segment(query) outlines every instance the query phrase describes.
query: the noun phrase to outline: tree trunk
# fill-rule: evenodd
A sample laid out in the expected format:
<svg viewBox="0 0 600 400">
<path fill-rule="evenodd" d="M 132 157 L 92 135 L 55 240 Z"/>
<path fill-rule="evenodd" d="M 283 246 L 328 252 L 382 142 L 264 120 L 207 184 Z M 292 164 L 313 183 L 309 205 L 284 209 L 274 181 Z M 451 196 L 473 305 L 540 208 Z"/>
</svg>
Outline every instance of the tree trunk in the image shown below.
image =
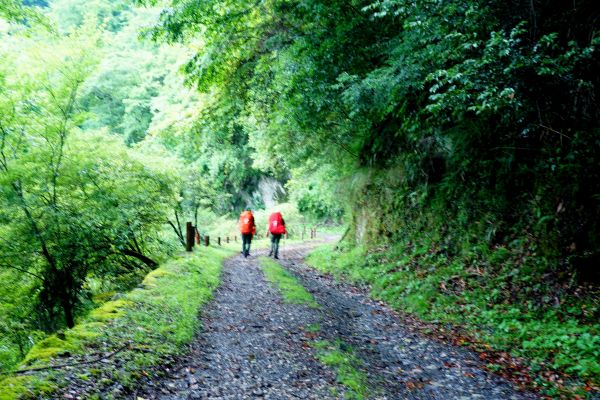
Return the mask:
<svg viewBox="0 0 600 400">
<path fill-rule="evenodd" d="M 120 252 L 124 255 L 130 256 L 136 258 L 152 268 L 158 267 L 158 263 L 150 258 L 142 254 L 130 249 L 124 249 Z"/>
<path fill-rule="evenodd" d="M 191 222 L 187 222 L 186 225 L 186 251 L 190 252 L 193 250 L 194 242 L 194 232 L 195 230 Z"/>
<path fill-rule="evenodd" d="M 74 325 L 74 320 L 72 304 L 71 303 L 67 298 L 63 298 L 62 303 L 66 324 L 68 328 L 73 328 L 75 324 Z"/>
<path fill-rule="evenodd" d="M 186 245 L 185 240 L 181 231 L 180 225 L 177 212 L 175 210 L 176 221 L 177 225 L 175 225 L 172 221 L 168 220 L 168 224 L 172 227 L 182 245 L 184 246 Z"/>
</svg>

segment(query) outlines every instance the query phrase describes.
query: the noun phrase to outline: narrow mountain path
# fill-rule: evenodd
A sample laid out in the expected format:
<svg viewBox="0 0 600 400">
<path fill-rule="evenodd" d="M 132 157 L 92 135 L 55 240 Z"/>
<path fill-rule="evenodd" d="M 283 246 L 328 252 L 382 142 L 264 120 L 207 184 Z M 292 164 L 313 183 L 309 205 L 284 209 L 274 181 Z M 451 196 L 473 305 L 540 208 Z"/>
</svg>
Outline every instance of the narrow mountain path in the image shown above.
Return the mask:
<svg viewBox="0 0 600 400">
<path fill-rule="evenodd" d="M 203 329 L 186 357 L 180 360 L 175 373 L 165 380 L 148 382 L 145 391 L 136 393 L 139 399 L 243 399 L 254 398 L 277 399 L 327 399 L 356 398 L 356 394 L 337 382 L 335 370 L 319 363 L 314 343 L 337 343 L 351 349 L 353 356 L 359 360 L 360 374 L 366 377 L 366 397 L 372 399 L 526 399 L 537 398 L 533 394 L 518 392 L 507 382 L 484 371 L 477 356 L 465 349 L 442 344 L 403 327 L 402 321 L 383 305 L 373 301 L 359 290 L 322 275 L 302 262 L 310 246 L 300 245 L 283 251 L 280 262 L 314 297 L 321 308 L 312 308 L 307 305 L 284 303 L 279 290 L 266 281 L 256 253 L 247 259 L 237 256 L 228 260 L 224 267 L 222 282 L 211 305 L 202 314 Z"/>
</svg>

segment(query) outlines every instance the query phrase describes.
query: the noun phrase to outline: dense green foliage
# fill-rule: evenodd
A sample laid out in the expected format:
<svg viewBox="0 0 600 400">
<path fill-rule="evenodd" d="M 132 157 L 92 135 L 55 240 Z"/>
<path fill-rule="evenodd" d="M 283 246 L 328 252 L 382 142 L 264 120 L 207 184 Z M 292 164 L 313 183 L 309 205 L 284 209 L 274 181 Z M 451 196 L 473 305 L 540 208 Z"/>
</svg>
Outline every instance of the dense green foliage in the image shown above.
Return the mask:
<svg viewBox="0 0 600 400">
<path fill-rule="evenodd" d="M 0 94 L 0 273 L 2 280 L 0 363 L 1 368 L 13 365 L 41 335 L 40 331 L 51 332 L 63 326 L 73 327 L 77 314 L 87 306 L 94 295 L 129 287 L 158 263 L 147 254 L 161 255 L 170 250 L 164 243 L 162 232 L 169 208 L 174 204 L 179 184 L 173 169 L 168 167 L 165 160 L 153 162 L 153 153 L 129 150 L 118 137 L 110 135 L 106 129 L 86 129 L 84 123 L 90 116 L 90 110 L 82 102 L 83 93 L 94 83 L 91 79 L 101 60 L 102 34 L 93 15 L 80 25 L 72 27 L 67 34 L 57 34 L 43 26 L 27 28 L 9 24 L 0 31 Z"/>
<path fill-rule="evenodd" d="M 280 171 L 282 164 L 298 174 L 295 179 L 300 208 L 320 216 L 335 213 L 322 203 L 331 195 L 331 180 L 356 188 L 345 195 L 353 209 L 357 238 L 406 237 L 426 227 L 447 234 L 441 239 L 450 252 L 460 252 L 465 241 L 525 247 L 546 259 L 558 275 L 577 273 L 583 279 L 598 259 L 599 237 L 598 134 L 596 24 L 598 14 L 589 0 L 555 6 L 537 2 L 403 2 L 332 2 L 241 1 L 180 1 L 175 9 L 164 11 L 154 37 L 200 44 L 200 49 L 185 66 L 189 79 L 217 99 L 204 118 L 221 126 L 239 126 L 259 153 L 255 157 L 262 167 Z M 326 194 L 314 197 L 310 191 L 323 184 Z"/>
<path fill-rule="evenodd" d="M 342 199 L 351 213 L 352 221 L 346 240 L 366 244 L 402 243 L 397 254 L 417 248 L 440 254 L 462 272 L 474 262 L 482 273 L 481 287 L 496 288 L 495 295 L 480 306 L 515 318 L 508 310 L 526 307 L 528 315 L 541 326 L 554 326 L 543 317 L 559 312 L 576 326 L 561 343 L 574 343 L 562 364 L 549 354 L 555 367 L 583 377 L 591 370 L 576 371 L 579 335 L 598 333 L 588 322 L 598 319 L 597 284 L 593 269 L 600 258 L 600 182 L 597 165 L 600 158 L 599 111 L 598 9 L 591 0 L 570 2 L 426 0 L 272 1 L 170 1 L 153 33 L 154 39 L 185 43 L 197 49 L 185 66 L 189 82 L 197 84 L 201 92 L 213 96 L 214 104 L 202 117 L 208 122 L 239 131 L 257 151 L 253 163 L 276 174 L 289 170 L 300 210 L 320 217 L 335 215 Z M 418 269 L 430 267 L 421 263 L 391 286 L 400 291 L 413 280 L 424 305 L 436 298 Z M 507 254 L 504 259 L 486 259 L 488 254 Z M 498 319 L 490 326 L 505 326 Z"/>
<path fill-rule="evenodd" d="M 0 6 L 0 290 L 0 371 L 10 369 L 25 357 L 30 347 L 58 329 L 72 326 L 92 308 L 139 283 L 144 275 L 184 240 L 185 221 L 193 221 L 203 233 L 232 235 L 236 228 L 235 216 L 242 206 L 258 207 L 284 197 L 283 181 L 288 173 L 283 169 L 276 174 L 254 167 L 247 135 L 203 118 L 214 106 L 214 97 L 185 86 L 179 69 L 192 53 L 183 46 L 165 46 L 144 39 L 146 29 L 156 23 L 159 8 L 135 9 L 129 1 L 54 0 L 50 1 L 3 2 Z M 286 206 L 291 222 L 304 222 L 293 206 Z"/>
<path fill-rule="evenodd" d="M 455 222 L 463 229 L 479 221 L 489 221 L 491 242 L 504 243 L 509 235 L 530 232 L 548 257 L 570 257 L 565 267 L 598 254 L 598 181 L 596 164 L 598 157 L 597 57 L 595 33 L 598 14 L 590 0 L 556 6 L 540 2 L 388 1 L 292 2 L 284 1 L 177 1 L 174 8 L 164 10 L 153 36 L 200 46 L 185 67 L 189 79 L 215 98 L 214 107 L 206 111 L 205 120 L 224 126 L 240 127 L 258 152 L 257 161 L 272 169 L 304 167 L 303 175 L 330 165 L 340 177 L 353 175 L 359 166 L 392 174 L 383 185 L 367 177 L 353 194 L 370 196 L 390 209 L 415 209 L 436 206 L 440 230 Z M 374 234 L 398 235 L 400 225 L 415 216 L 400 211 L 388 226 L 374 226 Z"/>
<path fill-rule="evenodd" d="M 0 17 L 7 21 L 25 24 L 35 25 L 43 22 L 43 18 L 33 7 L 27 7 L 27 4 L 19 0 L 4 0 L 0 5 Z M 38 4 L 28 4 L 32 6 Z"/>
</svg>

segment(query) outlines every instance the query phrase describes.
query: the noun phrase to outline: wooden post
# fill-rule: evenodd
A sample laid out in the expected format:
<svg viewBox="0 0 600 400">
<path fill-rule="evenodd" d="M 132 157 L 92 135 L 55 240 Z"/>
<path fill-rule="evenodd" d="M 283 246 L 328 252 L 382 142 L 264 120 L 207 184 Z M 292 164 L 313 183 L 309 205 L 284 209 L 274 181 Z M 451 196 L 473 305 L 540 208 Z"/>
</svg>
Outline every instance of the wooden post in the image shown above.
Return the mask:
<svg viewBox="0 0 600 400">
<path fill-rule="evenodd" d="M 230 243 L 230 239 L 228 235 L 226 238 L 226 243 Z"/>
<path fill-rule="evenodd" d="M 220 247 L 221 245 L 221 239 L 220 235 L 217 239 L 217 243 Z"/>
<path fill-rule="evenodd" d="M 200 245 L 199 244 L 201 243 L 201 238 L 199 230 L 196 227 L 195 232 L 196 244 Z"/>
<path fill-rule="evenodd" d="M 187 222 L 186 225 L 186 251 L 191 252 L 194 244 L 194 232 L 192 224 L 192 222 Z"/>
<path fill-rule="evenodd" d="M 204 244 L 207 248 L 210 244 L 210 239 L 208 235 L 204 235 Z"/>
<path fill-rule="evenodd" d="M 237 242 L 237 236 L 234 236 L 234 241 Z"/>
</svg>

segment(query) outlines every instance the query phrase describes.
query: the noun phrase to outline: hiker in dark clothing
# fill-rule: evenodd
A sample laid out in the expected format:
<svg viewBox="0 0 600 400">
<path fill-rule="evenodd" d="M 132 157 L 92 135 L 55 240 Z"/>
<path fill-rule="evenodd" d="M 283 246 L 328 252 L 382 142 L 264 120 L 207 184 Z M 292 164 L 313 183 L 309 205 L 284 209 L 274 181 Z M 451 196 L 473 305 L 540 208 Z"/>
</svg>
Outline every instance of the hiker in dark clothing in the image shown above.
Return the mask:
<svg viewBox="0 0 600 400">
<path fill-rule="evenodd" d="M 268 231 L 271 235 L 271 248 L 269 256 L 273 255 L 276 260 L 278 257 L 279 243 L 282 235 L 286 233 L 285 223 L 280 212 L 275 212 L 270 215 Z"/>
</svg>

